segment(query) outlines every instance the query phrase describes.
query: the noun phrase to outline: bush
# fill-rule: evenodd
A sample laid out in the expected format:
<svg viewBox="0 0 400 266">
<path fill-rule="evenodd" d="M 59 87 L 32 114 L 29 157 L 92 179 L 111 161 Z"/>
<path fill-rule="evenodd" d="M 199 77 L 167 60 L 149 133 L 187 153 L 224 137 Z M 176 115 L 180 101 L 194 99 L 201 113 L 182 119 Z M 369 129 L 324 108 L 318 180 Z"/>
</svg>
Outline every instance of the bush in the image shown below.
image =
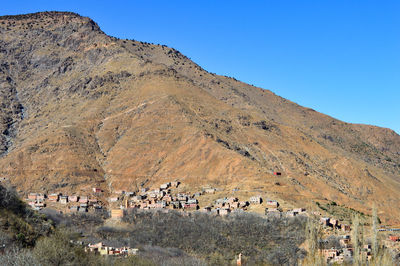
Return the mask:
<svg viewBox="0 0 400 266">
<path fill-rule="evenodd" d="M 34 249 L 33 250 L 33 254 L 35 258 L 40 264 L 45 265 L 55 266 L 60 265 L 105 265 L 105 261 L 99 256 L 97 256 L 91 253 L 86 253 L 82 247 L 74 245 L 70 242 L 70 238 L 68 233 L 63 231 L 57 231 L 49 237 L 44 237 L 38 240 Z"/>
<path fill-rule="evenodd" d="M 36 259 L 33 255 L 31 251 L 27 249 L 20 249 L 16 247 L 13 247 L 5 252 L 4 254 L 0 254 L 0 265 L 5 266 L 41 266 L 41 265 Z"/>
<path fill-rule="evenodd" d="M 11 212 L 18 215 L 25 215 L 28 211 L 24 202 L 23 202 L 18 198 L 17 194 L 14 189 L 10 188 L 5 188 L 4 186 L 0 185 L 0 209 L 6 209 Z"/>
<path fill-rule="evenodd" d="M 212 259 L 218 261 L 222 258 L 227 263 L 231 262 L 237 254 L 241 253 L 248 259 L 249 263 L 278 263 L 282 260 L 292 265 L 300 257 L 304 255 L 298 247 L 304 240 L 304 229 L 305 219 L 299 218 L 266 219 L 261 216 L 247 213 L 239 214 L 231 214 L 225 218 L 197 212 L 188 214 L 174 211 L 150 211 L 132 210 L 123 220 L 133 226 L 121 230 L 114 228 L 103 227 L 99 228 L 96 234 L 99 238 L 110 240 L 117 239 L 122 242 L 128 242 L 131 247 L 143 246 L 147 245 L 154 246 L 178 248 L 190 254 L 196 254 L 210 261 Z"/>
<path fill-rule="evenodd" d="M 37 238 L 43 235 L 47 235 L 52 229 L 52 223 L 43 216 L 27 207 L 27 205 L 19 199 L 16 193 L 13 189 L 4 187 L 0 185 L 0 228 L 0 232 L 9 236 L 13 240 L 11 241 L 23 246 L 33 246 Z"/>
</svg>

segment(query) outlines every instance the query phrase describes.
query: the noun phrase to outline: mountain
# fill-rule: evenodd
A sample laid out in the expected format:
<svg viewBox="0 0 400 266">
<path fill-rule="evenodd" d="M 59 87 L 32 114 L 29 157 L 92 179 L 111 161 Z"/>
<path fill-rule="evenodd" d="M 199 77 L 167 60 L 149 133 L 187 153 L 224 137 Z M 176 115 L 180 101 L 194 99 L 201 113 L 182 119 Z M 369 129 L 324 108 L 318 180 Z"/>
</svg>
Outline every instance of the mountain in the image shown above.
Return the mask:
<svg viewBox="0 0 400 266">
<path fill-rule="evenodd" d="M 109 194 L 118 189 L 133 190 L 141 184 L 152 185 L 179 178 L 191 191 L 208 185 L 219 188 L 231 195 L 233 188 L 239 188 L 238 195 L 247 196 L 258 194 L 277 199 L 289 206 L 308 206 L 314 202 L 334 202 L 342 206 L 369 213 L 374 203 L 383 222 L 390 224 L 400 224 L 400 205 L 400 137 L 393 130 L 372 126 L 346 123 L 279 97 L 272 92 L 243 83 L 235 79 L 209 73 L 176 50 L 163 45 L 157 45 L 131 40 L 123 40 L 108 36 L 91 19 L 67 12 L 44 12 L 32 14 L 0 17 L 0 168 L 1 176 L 18 187 L 21 192 L 38 191 L 54 191 L 84 193 L 99 185 Z M 279 177 L 272 172 L 282 172 Z"/>
</svg>

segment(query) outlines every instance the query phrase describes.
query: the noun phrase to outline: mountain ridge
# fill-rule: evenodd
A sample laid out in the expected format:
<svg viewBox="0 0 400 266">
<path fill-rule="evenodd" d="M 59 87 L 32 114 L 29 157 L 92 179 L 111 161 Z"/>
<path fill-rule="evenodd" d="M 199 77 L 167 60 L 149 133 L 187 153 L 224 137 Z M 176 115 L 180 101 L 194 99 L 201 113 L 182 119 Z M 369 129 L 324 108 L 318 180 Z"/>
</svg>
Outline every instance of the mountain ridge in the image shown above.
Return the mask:
<svg viewBox="0 0 400 266">
<path fill-rule="evenodd" d="M 3 111 L 0 117 L 1 141 L 0 150 L 3 154 L 0 160 L 1 174 L 22 191 L 40 190 L 49 191 L 53 190 L 83 192 L 90 190 L 91 184 L 100 185 L 110 192 L 122 188 L 133 188 L 148 178 L 152 184 L 160 183 L 172 177 L 182 179 L 193 189 L 210 184 L 228 191 L 239 185 L 244 195 L 260 193 L 281 199 L 289 204 L 307 204 L 311 201 L 331 200 L 369 213 L 373 201 L 382 211 L 387 223 L 399 223 L 400 211 L 389 213 L 392 206 L 400 206 L 400 136 L 391 130 L 373 126 L 346 123 L 297 104 L 268 91 L 230 78 L 209 73 L 176 50 L 165 46 L 130 40 L 122 40 L 108 36 L 90 19 L 74 13 L 56 12 L 43 12 L 32 14 L 0 17 L 0 48 L 1 106 Z M 273 176 L 273 171 L 282 171 L 282 177 Z"/>
</svg>

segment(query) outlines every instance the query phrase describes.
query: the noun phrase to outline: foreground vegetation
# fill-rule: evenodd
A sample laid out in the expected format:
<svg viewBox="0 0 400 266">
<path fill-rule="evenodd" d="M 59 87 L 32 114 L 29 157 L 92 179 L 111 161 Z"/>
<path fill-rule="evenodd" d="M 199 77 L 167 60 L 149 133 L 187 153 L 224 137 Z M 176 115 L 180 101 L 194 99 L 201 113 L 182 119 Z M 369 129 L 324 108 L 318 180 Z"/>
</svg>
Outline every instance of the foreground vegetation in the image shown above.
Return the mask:
<svg viewBox="0 0 400 266">
<path fill-rule="evenodd" d="M 2 224 L 0 241 L 7 244 L 7 249 L 0 257 L 0 265 L 185 265 L 226 265 L 232 263 L 241 252 L 250 264 L 295 264 L 298 259 L 304 257 L 304 252 L 297 247 L 304 241 L 303 233 L 305 219 L 274 219 L 268 220 L 261 216 L 246 213 L 222 217 L 201 213 L 185 213 L 174 211 L 144 211 L 132 210 L 124 219 L 126 226 L 122 227 L 105 225 L 103 215 L 79 214 L 67 216 L 50 212 L 40 214 L 30 209 L 19 199 L 14 191 L 0 186 L 0 195 L 1 203 L 0 207 Z M 125 259 L 107 258 L 84 252 L 83 247 L 76 244 L 76 240 L 82 240 L 86 243 L 93 243 L 102 241 L 114 246 L 125 246 L 138 247 L 141 255 Z"/>
<path fill-rule="evenodd" d="M 37 239 L 42 236 L 47 235 L 53 230 L 53 225 L 52 221 L 48 220 L 45 215 L 42 215 L 32 210 L 22 201 L 18 197 L 15 191 L 11 188 L 7 188 L 0 185 L 0 243 L 6 245 L 13 243 L 23 247 L 30 247 L 34 246 Z"/>
<path fill-rule="evenodd" d="M 132 210 L 123 220 L 130 225 L 121 229 L 103 226 L 97 229 L 96 236 L 100 239 L 105 239 L 113 241 L 119 240 L 121 244 L 126 244 L 131 246 L 152 245 L 178 248 L 190 254 L 195 254 L 207 260 L 212 264 L 227 264 L 234 260 L 238 254 L 242 253 L 249 263 L 254 264 L 258 263 L 287 264 L 294 265 L 298 259 L 303 257 L 304 253 L 299 249 L 299 245 L 305 240 L 303 235 L 305 222 L 305 217 L 290 219 L 285 218 L 268 220 L 261 216 L 247 213 L 233 214 L 226 217 L 214 216 L 203 213 L 185 213 L 173 211 L 166 212 L 162 211 L 148 211 Z"/>
<path fill-rule="evenodd" d="M 378 234 L 378 225 L 380 222 L 375 207 L 374 209 L 370 221 L 368 221 L 370 226 L 363 226 L 361 221 L 365 222 L 365 215 L 353 214 L 351 221 L 352 225 L 351 240 L 353 251 L 353 256 L 350 260 L 344 261 L 342 265 L 350 265 L 359 266 L 363 265 L 378 266 L 383 266 L 400 265 L 400 258 L 395 255 L 385 247 L 381 238 Z M 301 265 L 307 266 L 322 265 L 338 265 L 335 263 L 331 264 L 327 263 L 321 251 L 322 249 L 339 248 L 340 246 L 338 240 L 342 237 L 333 235 L 326 239 L 323 238 L 323 229 L 321 224 L 312 219 L 307 219 L 306 230 L 305 229 L 307 248 L 307 256 L 301 261 Z M 370 245 L 372 250 L 371 254 L 372 256 L 370 260 L 368 260 L 366 255 L 363 251 L 363 245 Z"/>
<path fill-rule="evenodd" d="M 271 219 L 248 213 L 233 214 L 223 217 L 197 212 L 188 213 L 173 211 L 148 211 L 133 209 L 123 218 L 123 223 L 115 223 L 105 222 L 108 214 L 83 214 L 65 215 L 48 210 L 40 214 L 27 207 L 17 196 L 15 192 L 0 185 L 0 246 L 5 244 L 7 248 L 0 251 L 0 265 L 145 265 L 234 265 L 238 254 L 242 253 L 246 265 L 327 265 L 320 250 L 324 248 L 338 247 L 338 236 L 332 236 L 324 240 L 322 227 L 318 222 L 304 217 Z M 363 244 L 372 245 L 373 258 L 368 265 L 396 265 L 393 256 L 382 244 L 379 238 L 377 228 L 379 221 L 375 211 L 369 222 L 370 227 L 362 226 L 360 215 L 354 214 L 352 218 L 352 242 L 354 246 L 354 259 L 345 263 L 355 265 L 367 265 L 366 258 L 360 255 Z M 79 242 L 89 243 L 103 242 L 110 246 L 120 247 L 127 246 L 139 248 L 139 255 L 127 257 L 100 256 L 83 250 L 85 245 Z M 307 252 L 299 247 L 305 241 Z"/>
</svg>

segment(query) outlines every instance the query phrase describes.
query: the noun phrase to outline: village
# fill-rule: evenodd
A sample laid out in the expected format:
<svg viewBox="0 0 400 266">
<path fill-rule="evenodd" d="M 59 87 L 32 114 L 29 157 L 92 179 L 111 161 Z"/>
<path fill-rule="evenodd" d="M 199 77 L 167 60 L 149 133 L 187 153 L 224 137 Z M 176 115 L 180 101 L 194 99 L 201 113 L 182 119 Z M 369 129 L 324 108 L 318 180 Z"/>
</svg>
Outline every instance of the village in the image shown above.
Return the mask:
<svg viewBox="0 0 400 266">
<path fill-rule="evenodd" d="M 286 217 L 307 216 L 318 220 L 324 229 L 324 235 L 335 235 L 339 237 L 340 247 L 319 250 L 327 263 L 341 263 L 351 260 L 353 253 L 353 249 L 350 236 L 351 226 L 331 217 L 325 217 L 319 212 L 307 212 L 306 208 L 295 208 L 284 211 L 277 200 L 271 199 L 264 199 L 258 195 L 251 196 L 248 200 L 241 200 L 237 197 L 225 197 L 215 199 L 211 205 L 200 207 L 199 200 L 201 196 L 216 193 L 216 188 L 208 187 L 194 193 L 175 191 L 182 183 L 178 181 L 170 181 L 162 184 L 156 188 L 141 187 L 138 191 L 129 191 L 117 190 L 108 197 L 104 197 L 102 189 L 94 187 L 89 195 L 67 195 L 60 193 L 52 193 L 47 195 L 42 193 L 28 193 L 26 200 L 31 207 L 38 210 L 48 207 L 54 208 L 67 213 L 106 212 L 112 220 L 119 221 L 124 217 L 129 209 L 148 210 L 174 210 L 186 212 L 198 211 L 221 216 L 248 211 L 249 207 L 262 204 L 266 218 L 270 219 Z M 84 249 L 88 252 L 94 252 L 101 255 L 128 256 L 137 254 L 137 249 L 129 247 L 110 247 L 101 242 L 94 244 L 89 243 Z M 400 248 L 400 236 L 390 234 L 385 245 L 394 248 Z M 371 245 L 364 245 L 361 254 L 366 260 L 370 260 L 372 255 Z"/>
<path fill-rule="evenodd" d="M 241 200 L 237 197 L 226 197 L 215 199 L 213 203 L 208 206 L 200 207 L 199 202 L 199 198 L 203 195 L 216 193 L 217 189 L 208 187 L 199 192 L 192 193 L 186 192 L 173 192 L 181 183 L 178 181 L 172 181 L 160 185 L 160 187 L 151 189 L 147 188 L 140 188 L 139 191 L 130 191 L 116 190 L 110 197 L 106 198 L 106 202 L 102 201 L 102 196 L 103 190 L 99 188 L 92 188 L 92 193 L 89 195 L 67 195 L 60 193 L 53 193 L 49 194 L 39 193 L 29 193 L 26 198 L 26 203 L 36 210 L 40 210 L 47 207 L 51 207 L 66 213 L 81 212 L 105 212 L 108 208 L 111 219 L 118 219 L 123 218 L 125 210 L 136 208 L 144 210 L 155 209 L 172 209 L 184 211 L 200 211 L 222 216 L 232 213 L 247 211 L 250 205 L 260 205 L 264 203 L 266 216 L 271 218 L 290 217 L 294 217 L 300 215 L 307 216 L 306 208 L 300 208 L 290 209 L 285 212 L 281 209 L 278 201 L 271 199 L 263 199 L 260 195 L 252 196 L 247 200 Z"/>
</svg>

